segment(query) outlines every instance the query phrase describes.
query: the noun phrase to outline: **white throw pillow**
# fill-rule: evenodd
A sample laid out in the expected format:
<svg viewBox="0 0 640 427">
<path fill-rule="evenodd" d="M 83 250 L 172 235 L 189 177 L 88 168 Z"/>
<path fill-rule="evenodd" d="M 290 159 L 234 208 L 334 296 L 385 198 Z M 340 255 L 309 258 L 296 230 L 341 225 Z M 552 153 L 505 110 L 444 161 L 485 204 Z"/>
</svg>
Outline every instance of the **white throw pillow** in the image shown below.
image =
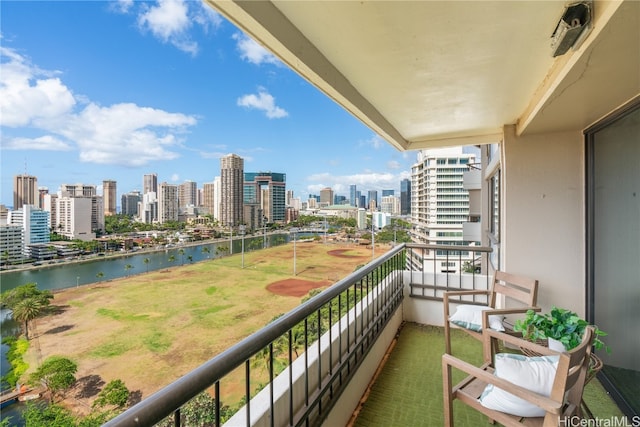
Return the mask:
<svg viewBox="0 0 640 427">
<path fill-rule="evenodd" d="M 549 356 L 531 357 L 515 354 L 500 353 L 495 355 L 495 370 L 494 375 L 539 394 L 549 397 L 553 386 L 559 360 L 559 356 Z M 514 415 L 524 417 L 543 417 L 546 412 L 539 407 L 493 385 L 488 384 L 479 400 L 483 407 Z"/>
<path fill-rule="evenodd" d="M 482 311 L 487 310 L 492 308 L 488 306 L 472 305 L 458 305 L 456 311 L 449 319 L 454 324 L 463 328 L 479 332 L 482 330 Z M 503 322 L 503 316 L 495 315 L 489 315 L 489 327 L 497 331 L 504 331 Z"/>
</svg>

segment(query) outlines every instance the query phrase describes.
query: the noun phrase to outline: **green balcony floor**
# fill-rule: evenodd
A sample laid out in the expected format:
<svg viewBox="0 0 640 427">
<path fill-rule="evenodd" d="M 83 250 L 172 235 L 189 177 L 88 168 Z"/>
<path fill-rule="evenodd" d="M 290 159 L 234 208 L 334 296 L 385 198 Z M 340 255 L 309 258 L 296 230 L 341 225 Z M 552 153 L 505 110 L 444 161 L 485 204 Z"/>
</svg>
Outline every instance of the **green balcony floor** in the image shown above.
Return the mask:
<svg viewBox="0 0 640 427">
<path fill-rule="evenodd" d="M 415 427 L 442 426 L 444 421 L 443 417 L 441 359 L 444 349 L 444 328 L 406 323 L 402 329 L 394 348 L 376 380 L 352 425 L 358 427 L 381 426 Z M 584 399 L 596 418 L 622 417 L 622 413 L 597 380 L 593 379 L 585 388 Z M 452 351 L 455 356 L 477 365 L 482 362 L 482 352 L 481 343 L 458 330 L 452 330 Z M 486 417 L 454 400 L 454 420 L 457 427 L 491 426 Z M 462 379 L 464 374 L 454 371 L 454 383 Z"/>
</svg>

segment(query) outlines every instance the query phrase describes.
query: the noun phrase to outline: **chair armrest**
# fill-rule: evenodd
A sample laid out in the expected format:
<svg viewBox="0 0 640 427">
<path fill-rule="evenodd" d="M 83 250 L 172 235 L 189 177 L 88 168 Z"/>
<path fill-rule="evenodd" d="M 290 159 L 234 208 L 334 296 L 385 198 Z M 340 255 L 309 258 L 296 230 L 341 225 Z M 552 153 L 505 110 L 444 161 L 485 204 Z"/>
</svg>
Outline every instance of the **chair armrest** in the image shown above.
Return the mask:
<svg viewBox="0 0 640 427">
<path fill-rule="evenodd" d="M 524 349 L 543 355 L 557 355 L 557 352 L 546 347 L 513 335 L 493 330 L 488 328 L 483 330 L 484 347 L 485 357 L 491 354 L 492 345 L 492 340 L 496 339 L 502 341 L 509 343 L 519 348 Z"/>
<path fill-rule="evenodd" d="M 555 414 L 560 414 L 562 409 L 563 402 L 558 402 L 508 381 L 498 377 L 484 369 L 488 366 L 486 364 L 481 367 L 477 367 L 448 354 L 442 355 L 442 366 L 443 372 L 451 367 L 455 368 L 485 383 L 494 385 L 543 409 L 547 412 Z M 450 384 L 445 384 L 444 387 L 449 390 L 457 390 L 458 386 L 452 388 Z M 467 383 L 468 379 L 462 382 Z"/>
<path fill-rule="evenodd" d="M 540 312 L 542 308 L 538 307 L 533 306 L 529 307 L 510 308 L 492 309 L 482 310 L 483 319 L 482 317 L 482 325 L 483 329 L 487 329 L 489 327 L 489 323 L 488 319 L 490 315 L 496 315 L 519 314 L 525 314 L 528 310 L 532 310 L 536 312 Z"/>
</svg>

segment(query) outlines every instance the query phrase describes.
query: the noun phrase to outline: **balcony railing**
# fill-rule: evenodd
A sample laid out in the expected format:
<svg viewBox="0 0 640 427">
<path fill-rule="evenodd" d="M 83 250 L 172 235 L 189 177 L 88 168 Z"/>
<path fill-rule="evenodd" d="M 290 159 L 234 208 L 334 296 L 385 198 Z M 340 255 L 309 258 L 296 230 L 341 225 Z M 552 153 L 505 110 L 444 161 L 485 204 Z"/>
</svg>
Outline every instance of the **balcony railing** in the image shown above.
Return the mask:
<svg viewBox="0 0 640 427">
<path fill-rule="evenodd" d="M 105 426 L 181 426 L 185 425 L 282 426 L 318 425 L 325 419 L 402 302 L 405 284 L 409 284 L 412 297 L 437 300 L 444 289 L 486 288 L 489 283 L 488 277 L 480 272 L 487 268 L 485 255 L 491 249 L 474 247 L 403 244 L 394 248 L 240 342 L 108 422 Z M 465 265 L 470 272 L 442 273 L 439 268 L 429 269 L 430 263 L 453 262 L 453 258 L 462 266 L 467 258 L 471 264 Z M 242 392 L 235 395 L 231 388 L 224 387 L 228 383 L 241 384 Z M 235 399 L 239 401 L 229 409 L 228 403 Z"/>
</svg>

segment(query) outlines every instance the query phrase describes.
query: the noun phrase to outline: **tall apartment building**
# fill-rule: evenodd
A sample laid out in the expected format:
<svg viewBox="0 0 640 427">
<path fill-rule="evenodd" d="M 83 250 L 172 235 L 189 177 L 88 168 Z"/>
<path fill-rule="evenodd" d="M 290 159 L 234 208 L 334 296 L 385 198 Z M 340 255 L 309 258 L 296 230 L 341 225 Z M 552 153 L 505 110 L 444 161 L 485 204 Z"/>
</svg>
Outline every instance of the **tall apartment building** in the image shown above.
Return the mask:
<svg viewBox="0 0 640 427">
<path fill-rule="evenodd" d="M 77 184 L 62 184 L 60 188 L 59 199 L 60 200 L 64 198 L 85 198 L 90 200 L 89 208 L 86 214 L 89 216 L 91 224 L 90 230 L 95 233 L 96 231 L 104 229 L 104 210 L 103 199 L 101 196 L 97 196 L 97 193 L 95 185 L 88 185 L 79 183 Z M 58 221 L 61 222 L 66 220 L 64 216 L 57 215 Z"/>
<path fill-rule="evenodd" d="M 286 174 L 282 173 L 266 172 L 249 172 L 244 174 L 243 197 L 245 204 L 256 203 L 261 207 L 263 216 L 267 218 L 269 222 L 284 222 L 286 218 Z"/>
<path fill-rule="evenodd" d="M 43 209 L 49 213 L 49 227 L 51 231 L 57 232 L 57 230 L 59 223 L 57 219 L 57 206 L 58 194 L 48 194 L 44 196 Z"/>
<path fill-rule="evenodd" d="M 381 197 L 392 196 L 396 195 L 395 194 L 395 190 L 391 189 L 385 189 L 387 190 L 382 190 L 382 192 Z"/>
<path fill-rule="evenodd" d="M 334 194 L 333 190 L 329 187 L 323 188 L 325 189 L 320 190 L 320 207 L 324 207 L 332 205 L 334 201 Z"/>
<path fill-rule="evenodd" d="M 243 221 L 243 202 L 244 198 L 243 194 L 244 186 L 244 159 L 235 154 L 230 154 L 221 158 L 221 204 L 220 221 L 223 226 L 235 226 L 240 225 Z"/>
<path fill-rule="evenodd" d="M 87 185 L 79 183 L 77 184 L 62 184 L 60 188 L 60 197 L 92 197 L 97 195 L 97 193 L 95 185 Z"/>
<path fill-rule="evenodd" d="M 14 176 L 13 195 L 13 209 L 20 209 L 25 204 L 39 206 L 38 203 L 37 177 L 29 175 L 22 174 Z"/>
<path fill-rule="evenodd" d="M 400 199 L 393 195 L 386 195 L 381 198 L 380 212 L 385 213 L 391 215 L 399 215 L 400 211 Z"/>
<path fill-rule="evenodd" d="M 475 155 L 464 153 L 461 146 L 441 149 L 420 151 L 418 155 L 418 162 L 412 166 L 411 207 L 411 216 L 414 229 L 414 239 L 422 243 L 446 245 L 462 245 L 466 243 L 463 239 L 463 223 L 468 222 L 469 210 L 469 192 L 464 187 L 463 178 L 465 173 L 468 169 L 467 164 L 475 162 Z M 460 267 L 459 259 L 437 262 L 436 267 L 442 271 L 457 272 Z M 469 254 L 465 252 L 462 256 L 462 262 L 469 260 Z M 436 252 L 436 257 L 441 254 Z"/>
<path fill-rule="evenodd" d="M 378 192 L 375 190 L 370 190 L 368 193 L 368 207 L 370 211 L 375 211 L 379 205 L 378 200 Z"/>
<path fill-rule="evenodd" d="M 39 208 L 44 208 L 44 201 L 45 197 L 49 194 L 49 189 L 46 187 L 39 187 L 38 190 L 38 203 L 35 205 Z"/>
<path fill-rule="evenodd" d="M 157 194 L 158 190 L 157 174 L 153 173 L 154 174 L 145 174 L 143 177 L 143 195 L 152 192 Z"/>
<path fill-rule="evenodd" d="M 351 206 L 358 207 L 358 193 L 356 185 L 350 185 L 349 188 L 350 188 L 350 192 L 349 201 Z"/>
<path fill-rule="evenodd" d="M 162 182 L 158 187 L 158 223 L 164 223 L 168 221 L 178 221 L 179 210 L 178 199 L 178 186 L 164 182 Z"/>
<path fill-rule="evenodd" d="M 197 183 L 193 181 L 188 180 L 178 186 L 178 198 L 179 208 L 183 209 L 189 206 L 197 206 Z"/>
<path fill-rule="evenodd" d="M 215 206 L 215 183 L 213 182 L 203 183 L 202 194 L 202 204 L 203 210 L 205 214 L 214 216 Z"/>
<path fill-rule="evenodd" d="M 116 180 L 103 180 L 103 196 L 104 215 L 109 216 L 116 215 L 117 211 L 117 199 Z"/>
<path fill-rule="evenodd" d="M 142 194 L 138 191 L 131 191 L 133 192 L 126 193 L 121 196 L 121 213 L 128 216 L 133 217 L 137 216 L 138 214 L 139 205 L 142 200 Z"/>
<path fill-rule="evenodd" d="M 59 197 L 57 201 L 57 214 L 58 222 L 57 233 L 66 237 L 72 240 L 77 239 L 85 241 L 89 241 L 95 239 L 95 233 L 93 232 L 91 211 L 94 205 L 92 197 Z"/>
<path fill-rule="evenodd" d="M 411 181 L 408 179 L 403 179 L 400 184 L 400 215 L 409 215 L 411 212 Z"/>
<path fill-rule="evenodd" d="M 294 198 L 294 191 L 292 190 L 287 190 L 286 193 L 286 206 L 291 206 L 292 201 Z"/>
<path fill-rule="evenodd" d="M 157 196 L 155 192 L 148 192 L 143 194 L 139 209 L 139 217 L 141 221 L 145 223 L 150 224 L 158 220 L 158 205 Z"/>
</svg>

